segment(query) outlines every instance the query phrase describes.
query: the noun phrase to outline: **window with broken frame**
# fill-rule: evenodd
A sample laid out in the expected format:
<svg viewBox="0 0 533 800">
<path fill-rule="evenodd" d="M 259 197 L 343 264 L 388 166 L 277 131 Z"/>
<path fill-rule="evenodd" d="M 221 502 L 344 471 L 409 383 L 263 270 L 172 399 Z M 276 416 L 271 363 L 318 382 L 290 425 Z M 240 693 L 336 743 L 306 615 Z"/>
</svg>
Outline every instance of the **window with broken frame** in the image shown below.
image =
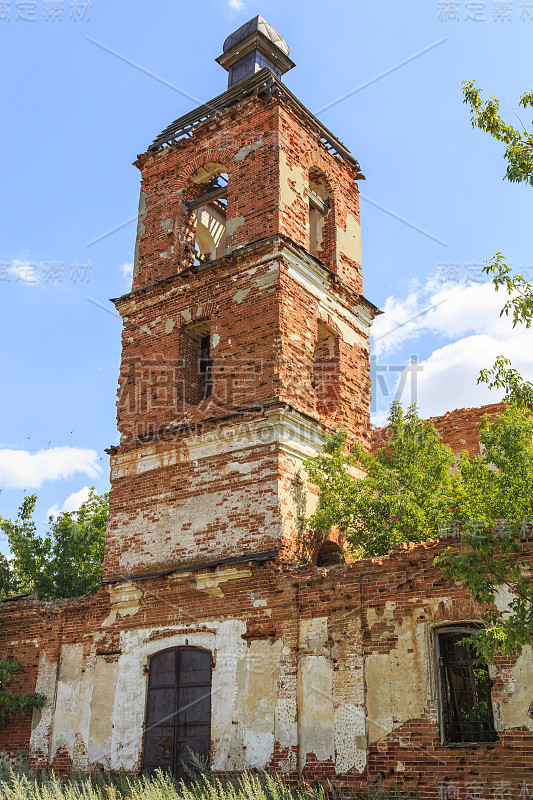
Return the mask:
<svg viewBox="0 0 533 800">
<path fill-rule="evenodd" d="M 438 686 L 441 744 L 447 744 L 496 742 L 498 738 L 494 725 L 491 692 L 491 682 L 488 666 L 477 658 L 474 650 L 466 638 L 476 631 L 476 626 L 449 626 L 434 630 Z"/>
</svg>

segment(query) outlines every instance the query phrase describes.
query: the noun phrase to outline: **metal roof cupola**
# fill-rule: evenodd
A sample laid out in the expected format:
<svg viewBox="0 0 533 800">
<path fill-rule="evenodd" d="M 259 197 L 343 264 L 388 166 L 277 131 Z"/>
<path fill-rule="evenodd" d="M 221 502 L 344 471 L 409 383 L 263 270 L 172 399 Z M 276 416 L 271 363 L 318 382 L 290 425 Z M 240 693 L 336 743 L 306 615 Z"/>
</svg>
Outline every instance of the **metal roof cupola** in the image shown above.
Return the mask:
<svg viewBox="0 0 533 800">
<path fill-rule="evenodd" d="M 294 62 L 289 58 L 289 48 L 286 42 L 274 29 L 271 25 L 258 15 L 229 35 L 223 44 L 223 53 L 216 60 L 222 67 L 228 71 L 228 89 L 229 89 L 267 66 L 278 79 L 286 72 L 295 66 Z"/>
</svg>

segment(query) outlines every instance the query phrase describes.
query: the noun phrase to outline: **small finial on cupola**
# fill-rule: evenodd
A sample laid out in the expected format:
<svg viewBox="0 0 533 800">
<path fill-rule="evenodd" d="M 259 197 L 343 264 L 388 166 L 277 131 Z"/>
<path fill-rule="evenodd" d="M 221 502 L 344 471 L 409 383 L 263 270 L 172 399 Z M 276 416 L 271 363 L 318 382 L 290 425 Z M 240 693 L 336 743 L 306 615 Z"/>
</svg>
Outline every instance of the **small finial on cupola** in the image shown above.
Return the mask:
<svg viewBox="0 0 533 800">
<path fill-rule="evenodd" d="M 258 15 L 228 36 L 223 46 L 223 54 L 215 60 L 228 72 L 228 90 L 234 86 L 263 68 L 267 67 L 279 78 L 286 72 L 296 65 L 289 57 L 289 47 L 284 40 L 262 17 Z"/>
</svg>

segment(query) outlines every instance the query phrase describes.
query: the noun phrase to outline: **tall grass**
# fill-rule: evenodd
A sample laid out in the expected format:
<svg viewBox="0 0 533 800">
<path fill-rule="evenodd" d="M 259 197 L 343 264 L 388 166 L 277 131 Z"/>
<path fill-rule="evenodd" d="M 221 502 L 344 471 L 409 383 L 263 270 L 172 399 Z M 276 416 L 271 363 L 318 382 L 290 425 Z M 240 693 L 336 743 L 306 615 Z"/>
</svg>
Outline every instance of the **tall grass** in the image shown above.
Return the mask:
<svg viewBox="0 0 533 800">
<path fill-rule="evenodd" d="M 62 779 L 49 770 L 31 772 L 26 758 L 20 757 L 16 760 L 0 760 L 0 800 L 346 800 L 362 797 L 352 790 L 329 785 L 326 789 L 316 781 L 293 786 L 280 775 L 245 771 L 239 775 L 211 776 L 199 762 L 189 772 L 189 780 L 178 782 L 168 773 L 158 771 L 152 776 L 133 777 L 125 774 L 103 773 L 88 776 L 73 772 L 68 780 Z M 405 781 L 392 788 L 386 787 L 379 780 L 368 784 L 368 800 L 418 800 L 418 790 L 410 791 Z"/>
</svg>

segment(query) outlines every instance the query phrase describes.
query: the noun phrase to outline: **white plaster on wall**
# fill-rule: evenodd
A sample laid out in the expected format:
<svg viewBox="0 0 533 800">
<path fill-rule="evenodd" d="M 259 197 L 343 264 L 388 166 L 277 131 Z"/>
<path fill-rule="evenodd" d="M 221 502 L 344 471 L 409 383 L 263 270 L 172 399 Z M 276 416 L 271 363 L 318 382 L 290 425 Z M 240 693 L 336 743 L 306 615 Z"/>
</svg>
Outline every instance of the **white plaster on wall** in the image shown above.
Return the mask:
<svg viewBox="0 0 533 800">
<path fill-rule="evenodd" d="M 353 215 L 347 214 L 345 230 L 342 226 L 337 226 L 337 253 L 341 253 L 351 260 L 355 262 L 359 265 L 362 265 L 361 232 L 360 224 Z"/>
<path fill-rule="evenodd" d="M 299 668 L 298 698 L 299 720 L 300 770 L 305 766 L 307 755 L 313 754 L 319 761 L 323 762 L 334 759 L 335 753 L 334 726 L 334 712 L 332 694 L 332 686 L 333 670 L 331 662 L 325 656 L 308 656 L 300 659 Z"/>
<path fill-rule="evenodd" d="M 304 192 L 308 185 L 303 167 L 299 164 L 295 164 L 291 167 L 288 166 L 286 152 L 280 148 L 279 170 L 280 168 L 280 208 L 285 209 L 299 198 L 303 196 Z M 290 182 L 294 182 L 294 189 L 293 187 Z"/>
<path fill-rule="evenodd" d="M 429 669 L 427 645 L 424 624 L 416 624 L 416 617 L 424 611 L 413 606 L 412 614 L 399 620 L 393 617 L 396 604 L 390 600 L 386 605 L 383 615 L 379 616 L 373 608 L 368 609 L 367 619 L 370 629 L 378 622 L 386 621 L 392 623 L 397 641 L 388 653 L 371 653 L 366 660 L 366 677 L 369 742 L 373 743 L 385 737 L 397 727 L 412 719 L 422 716 L 428 700 Z M 385 631 L 382 636 L 386 641 L 391 634 Z"/>
<path fill-rule="evenodd" d="M 533 720 L 528 713 L 533 703 L 533 651 L 531 646 L 525 646 L 512 669 L 512 681 L 508 683 L 507 688 L 514 690 L 509 698 L 504 702 L 499 704 L 499 715 L 502 728 L 506 730 L 523 727 L 533 732 Z"/>
<path fill-rule="evenodd" d="M 364 709 L 349 703 L 341 705 L 335 709 L 334 715 L 336 759 L 335 768 L 337 774 L 343 774 L 355 768 L 360 774 L 364 771 L 367 761 L 366 732 L 366 726 Z"/>
<path fill-rule="evenodd" d="M 367 338 L 369 334 L 371 319 L 364 307 L 351 308 L 331 293 L 327 279 L 327 272 L 317 264 L 301 257 L 297 257 L 288 251 L 284 251 L 284 260 L 288 268 L 288 274 L 319 301 L 319 314 L 326 320 L 330 316 L 332 321 L 338 328 L 344 341 L 352 345 L 357 344 L 368 351 L 369 346 Z"/>
<path fill-rule="evenodd" d="M 35 754 L 41 754 L 48 755 L 49 745 L 49 732 L 52 721 L 56 688 L 57 666 L 55 661 L 49 660 L 46 653 L 42 653 L 39 660 L 39 665 L 35 691 L 44 694 L 46 698 L 46 703 L 42 709 L 33 712 L 32 727 L 30 742 L 30 753 Z"/>
<path fill-rule="evenodd" d="M 328 617 L 322 617 L 300 621 L 300 647 L 308 651 L 313 654 L 324 654 L 324 650 L 328 637 Z"/>
</svg>

